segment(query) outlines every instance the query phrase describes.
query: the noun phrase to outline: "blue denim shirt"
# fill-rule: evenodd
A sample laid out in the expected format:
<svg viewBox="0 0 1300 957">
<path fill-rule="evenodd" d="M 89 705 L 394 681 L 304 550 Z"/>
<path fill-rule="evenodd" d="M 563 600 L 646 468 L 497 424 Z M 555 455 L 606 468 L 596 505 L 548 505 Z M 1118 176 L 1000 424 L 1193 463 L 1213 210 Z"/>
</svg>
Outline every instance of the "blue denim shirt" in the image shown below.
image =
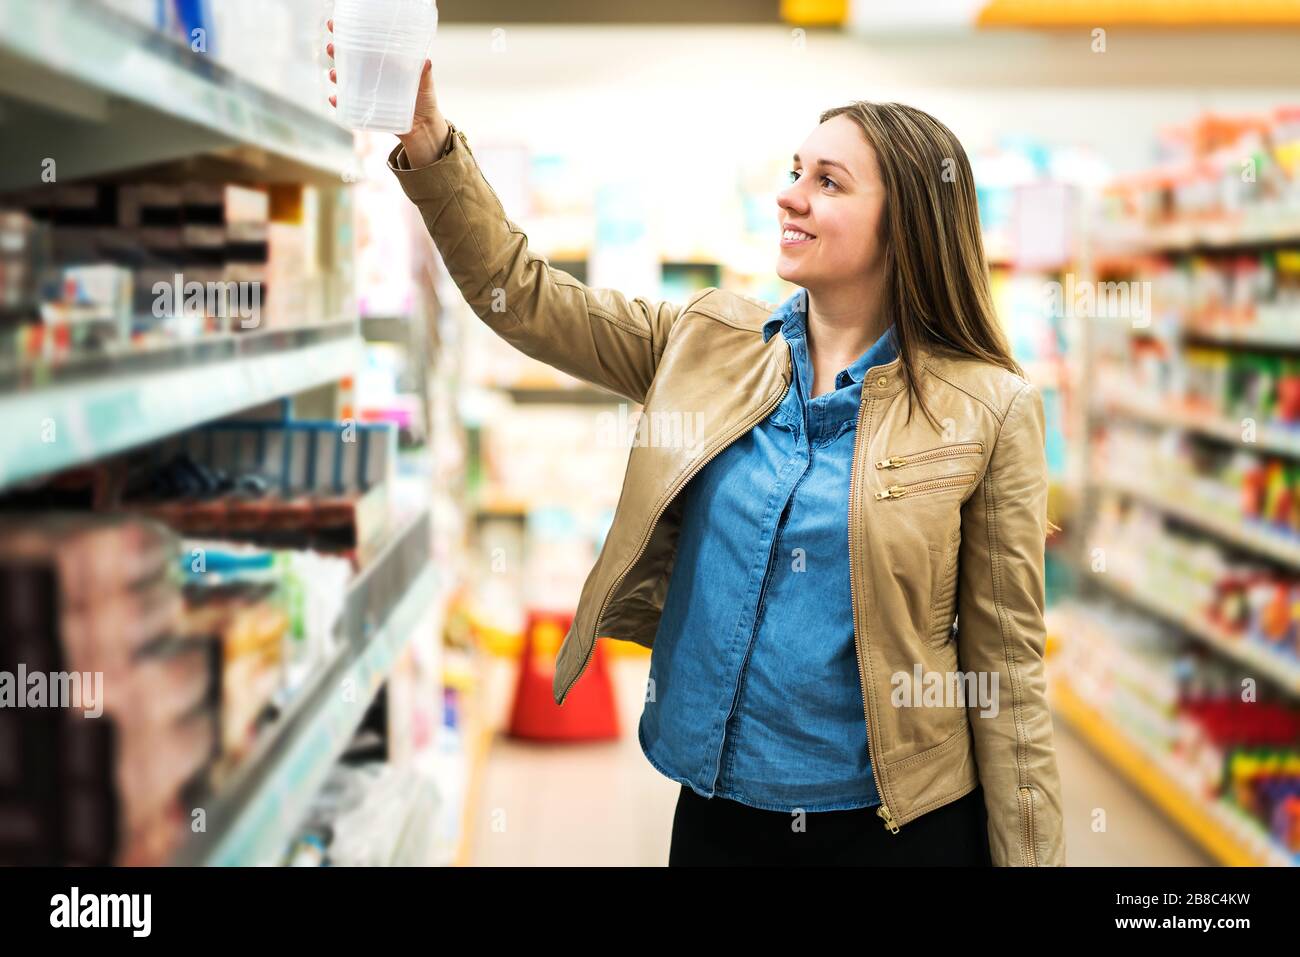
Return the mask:
<svg viewBox="0 0 1300 957">
<path fill-rule="evenodd" d="M 793 354 L 792 387 L 771 415 L 716 456 L 679 493 L 685 497 L 678 551 L 652 651 L 649 687 L 637 734 L 644 754 L 657 770 L 706 797 L 717 795 L 763 809 L 819 811 L 867 807 L 881 803 L 871 771 L 852 608 L 848 540 L 849 481 L 863 377 L 872 367 L 892 361 L 897 354 L 892 325 L 857 361 L 837 374 L 834 391 L 810 399 L 813 379 L 806 334 L 807 291 L 799 289 L 763 325 L 765 342 L 779 327 Z"/>
</svg>

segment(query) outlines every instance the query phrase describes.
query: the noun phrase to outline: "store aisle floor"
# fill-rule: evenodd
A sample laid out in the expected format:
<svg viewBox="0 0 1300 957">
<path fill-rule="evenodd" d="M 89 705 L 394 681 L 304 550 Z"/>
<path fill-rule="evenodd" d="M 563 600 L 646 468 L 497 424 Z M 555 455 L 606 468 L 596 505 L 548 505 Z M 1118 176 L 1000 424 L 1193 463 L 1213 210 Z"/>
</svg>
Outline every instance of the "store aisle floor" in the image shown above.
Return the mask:
<svg viewBox="0 0 1300 957">
<path fill-rule="evenodd" d="M 493 657 L 488 668 L 487 705 L 496 729 L 478 784 L 468 861 L 473 866 L 591 865 L 604 866 L 665 866 L 679 786 L 654 770 L 642 754 L 635 735 L 650 658 L 618 657 L 609 659 L 617 690 L 624 736 L 611 743 L 541 745 L 511 740 L 503 733 L 515 680 L 515 662 Z M 1072 866 L 1200 866 L 1214 863 L 1101 760 L 1057 718 L 1057 751 L 1065 798 L 1067 855 Z M 1091 825 L 1095 808 L 1106 809 L 1107 831 L 1094 834 Z"/>
</svg>

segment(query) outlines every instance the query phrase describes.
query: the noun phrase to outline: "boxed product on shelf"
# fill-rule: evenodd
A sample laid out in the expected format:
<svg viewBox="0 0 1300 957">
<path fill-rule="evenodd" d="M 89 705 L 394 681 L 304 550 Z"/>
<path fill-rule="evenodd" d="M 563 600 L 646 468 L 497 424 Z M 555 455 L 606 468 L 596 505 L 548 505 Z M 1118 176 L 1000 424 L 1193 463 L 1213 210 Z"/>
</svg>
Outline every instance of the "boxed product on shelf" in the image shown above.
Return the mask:
<svg viewBox="0 0 1300 957">
<path fill-rule="evenodd" d="M 283 667 L 282 689 L 291 694 L 307 676 L 333 659 L 341 645 L 338 629 L 355 563 L 349 558 L 301 550 L 272 549 L 236 543 L 187 538 L 183 545 L 182 563 L 187 577 L 186 595 L 198 617 L 205 620 L 215 613 L 224 614 L 241 605 L 243 599 L 260 593 L 264 585 L 275 587 L 269 603 L 284 614 L 281 646 L 277 659 Z M 204 607 L 201 616 L 197 610 L 201 603 Z"/>
<path fill-rule="evenodd" d="M 0 711 L 1 736 L 13 747 L 0 787 L 0 860 L 17 863 L 161 863 L 181 839 L 181 831 L 158 823 L 179 817 L 183 794 L 198 783 L 216 754 L 215 722 L 208 708 L 214 681 L 213 660 L 200 650 L 182 654 L 168 645 L 181 620 L 179 583 L 172 570 L 177 540 L 158 524 L 107 516 L 56 514 L 7 520 L 0 529 L 0 614 L 5 620 L 0 632 L 0 697 L 11 698 Z"/>
<path fill-rule="evenodd" d="M 219 760 L 209 783 L 219 789 L 230 774 L 236 770 L 257 739 L 258 732 L 272 717 L 268 709 L 283 680 L 282 655 L 290 616 L 270 598 L 275 586 L 267 584 L 259 586 L 229 586 L 218 589 L 189 586 L 186 590 L 186 608 L 174 640 L 182 646 L 200 648 L 219 661 L 215 715 L 218 730 L 216 751 Z"/>
<path fill-rule="evenodd" d="M 11 355 L 15 363 L 117 353 L 220 334 L 311 325 L 337 317 L 347 305 L 338 247 L 317 255 L 326 219 L 318 188 L 287 182 L 254 187 L 243 183 L 183 179 L 49 184 L 0 197 L 0 220 L 6 238 L 0 260 L 0 301 L 22 309 Z"/>
<path fill-rule="evenodd" d="M 160 443 L 153 448 L 152 461 L 137 469 L 125 488 L 124 507 L 148 514 L 187 534 L 253 539 L 264 544 L 368 549 L 389 530 L 389 490 L 396 458 L 396 429 L 389 423 L 358 423 L 287 419 L 283 420 L 231 420 L 210 424 Z"/>
<path fill-rule="evenodd" d="M 52 257 L 51 230 L 47 224 L 40 223 L 24 211 L 14 210 L 0 210 L 0 323 L 35 315 L 42 276 Z"/>
</svg>

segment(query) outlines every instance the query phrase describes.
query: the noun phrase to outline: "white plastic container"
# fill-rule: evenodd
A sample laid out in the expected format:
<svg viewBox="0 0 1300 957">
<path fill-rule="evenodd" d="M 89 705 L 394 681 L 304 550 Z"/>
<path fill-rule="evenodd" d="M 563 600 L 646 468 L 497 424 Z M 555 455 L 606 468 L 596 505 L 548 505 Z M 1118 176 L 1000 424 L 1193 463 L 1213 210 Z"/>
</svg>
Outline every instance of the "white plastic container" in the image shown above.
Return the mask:
<svg viewBox="0 0 1300 957">
<path fill-rule="evenodd" d="M 377 132 L 404 133 L 411 129 L 422 67 L 437 27 L 437 7 L 431 0 L 335 0 L 333 19 L 338 112 L 340 122 L 350 129 Z"/>
</svg>

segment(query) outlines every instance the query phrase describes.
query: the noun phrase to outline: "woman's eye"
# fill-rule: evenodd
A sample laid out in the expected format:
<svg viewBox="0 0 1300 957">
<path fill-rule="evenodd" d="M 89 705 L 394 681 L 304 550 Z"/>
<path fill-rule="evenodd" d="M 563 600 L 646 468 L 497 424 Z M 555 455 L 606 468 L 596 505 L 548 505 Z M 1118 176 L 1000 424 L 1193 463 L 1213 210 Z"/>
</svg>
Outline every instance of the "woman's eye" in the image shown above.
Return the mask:
<svg viewBox="0 0 1300 957">
<path fill-rule="evenodd" d="M 827 175 L 822 175 L 819 180 L 826 183 L 835 188 L 838 189 L 838 184 Z M 797 181 L 799 173 L 796 169 L 788 172 L 791 184 Z"/>
</svg>

